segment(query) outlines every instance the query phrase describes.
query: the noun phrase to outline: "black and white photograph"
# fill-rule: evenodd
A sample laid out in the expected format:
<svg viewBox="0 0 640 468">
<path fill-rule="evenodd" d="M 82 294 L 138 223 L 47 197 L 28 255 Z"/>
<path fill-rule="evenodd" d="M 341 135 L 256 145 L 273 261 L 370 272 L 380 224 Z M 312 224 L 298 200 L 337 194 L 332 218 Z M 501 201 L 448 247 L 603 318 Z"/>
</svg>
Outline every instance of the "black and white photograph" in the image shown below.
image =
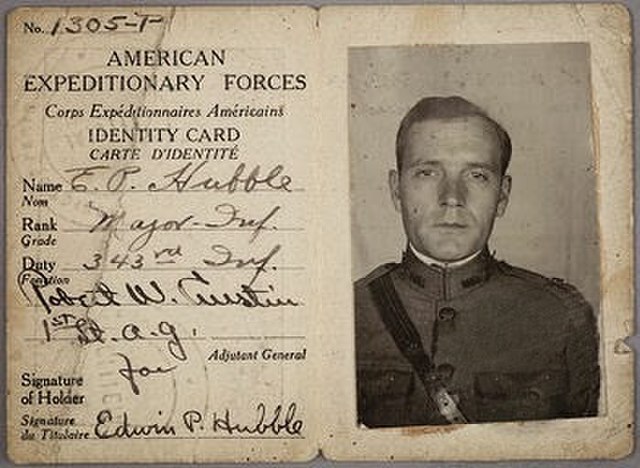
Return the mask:
<svg viewBox="0 0 640 468">
<path fill-rule="evenodd" d="M 354 290 L 357 406 L 357 423 L 367 428 L 500 422 L 595 417 L 607 410 L 600 403 L 602 367 L 599 318 L 599 235 L 589 57 L 589 43 L 530 44 L 453 45 L 349 48 L 349 131 L 352 255 Z"/>
</svg>

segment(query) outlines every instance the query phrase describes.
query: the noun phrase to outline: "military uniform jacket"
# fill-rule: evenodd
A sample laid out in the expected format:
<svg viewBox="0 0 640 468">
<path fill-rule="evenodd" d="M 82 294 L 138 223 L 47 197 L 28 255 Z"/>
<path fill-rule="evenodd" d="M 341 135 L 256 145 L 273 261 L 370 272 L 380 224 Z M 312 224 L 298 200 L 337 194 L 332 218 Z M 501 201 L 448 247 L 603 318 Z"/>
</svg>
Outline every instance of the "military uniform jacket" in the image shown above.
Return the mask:
<svg viewBox="0 0 640 468">
<path fill-rule="evenodd" d="M 380 276 L 387 275 L 431 362 L 431 370 L 443 384 L 468 422 L 486 422 L 596 416 L 599 392 L 598 333 L 592 308 L 573 286 L 495 260 L 486 250 L 467 264 L 452 270 L 424 264 L 408 249 L 401 264 L 383 265 L 355 284 L 357 391 L 358 405 L 358 421 L 368 427 L 443 424 L 448 423 L 434 405 L 415 369 L 399 349 L 385 323 L 383 314 L 390 313 L 382 307 L 375 290 Z"/>
</svg>

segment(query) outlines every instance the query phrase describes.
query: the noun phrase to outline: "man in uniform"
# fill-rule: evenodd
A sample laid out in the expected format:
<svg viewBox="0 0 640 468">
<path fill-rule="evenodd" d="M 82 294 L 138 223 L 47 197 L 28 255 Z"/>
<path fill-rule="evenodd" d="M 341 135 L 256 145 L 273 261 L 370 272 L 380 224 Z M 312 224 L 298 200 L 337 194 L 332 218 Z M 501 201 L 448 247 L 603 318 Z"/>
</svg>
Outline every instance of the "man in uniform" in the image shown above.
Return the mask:
<svg viewBox="0 0 640 468">
<path fill-rule="evenodd" d="M 396 148 L 397 168 L 388 174 L 393 206 L 401 213 L 408 244 L 401 263 L 383 265 L 355 283 L 358 421 L 368 427 L 466 423 L 597 416 L 599 391 L 598 332 L 592 308 L 572 285 L 497 261 L 486 246 L 495 220 L 506 211 L 512 180 L 506 173 L 511 155 L 511 141 L 505 130 L 477 106 L 460 97 L 427 97 L 418 102 L 405 116 L 397 133 Z"/>
</svg>

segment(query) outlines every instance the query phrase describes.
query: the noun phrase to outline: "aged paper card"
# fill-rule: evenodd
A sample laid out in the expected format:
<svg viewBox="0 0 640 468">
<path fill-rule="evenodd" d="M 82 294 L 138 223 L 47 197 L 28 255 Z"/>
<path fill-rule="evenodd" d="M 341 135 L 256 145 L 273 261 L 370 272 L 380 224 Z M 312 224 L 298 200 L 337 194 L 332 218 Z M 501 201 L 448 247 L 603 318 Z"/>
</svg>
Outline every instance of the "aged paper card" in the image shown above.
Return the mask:
<svg viewBox="0 0 640 468">
<path fill-rule="evenodd" d="M 581 5 L 351 7 L 326 9 L 321 12 L 325 82 L 324 192 L 342 194 L 325 214 L 334 221 L 321 237 L 323 248 L 337 259 L 323 264 L 325 306 L 331 309 L 324 326 L 331 341 L 324 360 L 332 365 L 329 403 L 341 402 L 341 410 L 326 408 L 324 455 L 340 459 L 428 460 L 542 458 L 616 458 L 630 453 L 633 437 L 633 355 L 622 341 L 633 333 L 633 277 L 631 112 L 629 15 L 621 5 Z M 338 259 L 351 259 L 349 270 Z"/>
<path fill-rule="evenodd" d="M 465 460 L 619 458 L 631 452 L 633 436 L 633 355 L 623 341 L 633 333 L 633 277 L 630 37 L 629 15 L 620 5 L 587 5 L 326 7 L 32 8 L 14 10 L 7 22 L 7 428 L 9 457 L 21 463 L 299 461 L 318 455 L 347 460 Z"/>
<path fill-rule="evenodd" d="M 315 187 L 313 106 L 316 47 L 313 10 L 291 8 L 97 8 L 88 9 L 19 9 L 9 19 L 8 103 L 8 369 L 8 443 L 11 458 L 18 462 L 235 461 L 308 459 L 318 452 L 313 399 L 319 352 L 312 343 L 317 305 L 311 200 Z"/>
</svg>

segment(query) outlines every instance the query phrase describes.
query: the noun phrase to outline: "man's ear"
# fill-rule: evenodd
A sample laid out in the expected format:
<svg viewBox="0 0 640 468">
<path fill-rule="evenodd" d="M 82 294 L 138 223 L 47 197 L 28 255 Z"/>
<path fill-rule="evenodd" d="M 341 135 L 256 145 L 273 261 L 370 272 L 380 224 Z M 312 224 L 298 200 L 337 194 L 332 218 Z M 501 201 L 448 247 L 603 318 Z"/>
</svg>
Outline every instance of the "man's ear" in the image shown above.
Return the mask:
<svg viewBox="0 0 640 468">
<path fill-rule="evenodd" d="M 395 209 L 400 212 L 401 210 L 401 203 L 399 183 L 399 175 L 398 171 L 392 169 L 389 172 L 388 182 L 391 196 Z"/>
<path fill-rule="evenodd" d="M 508 203 L 511 189 L 512 181 L 511 176 L 505 174 L 501 179 L 500 191 L 499 196 L 496 212 L 496 217 L 501 217 L 505 213 Z"/>
</svg>

